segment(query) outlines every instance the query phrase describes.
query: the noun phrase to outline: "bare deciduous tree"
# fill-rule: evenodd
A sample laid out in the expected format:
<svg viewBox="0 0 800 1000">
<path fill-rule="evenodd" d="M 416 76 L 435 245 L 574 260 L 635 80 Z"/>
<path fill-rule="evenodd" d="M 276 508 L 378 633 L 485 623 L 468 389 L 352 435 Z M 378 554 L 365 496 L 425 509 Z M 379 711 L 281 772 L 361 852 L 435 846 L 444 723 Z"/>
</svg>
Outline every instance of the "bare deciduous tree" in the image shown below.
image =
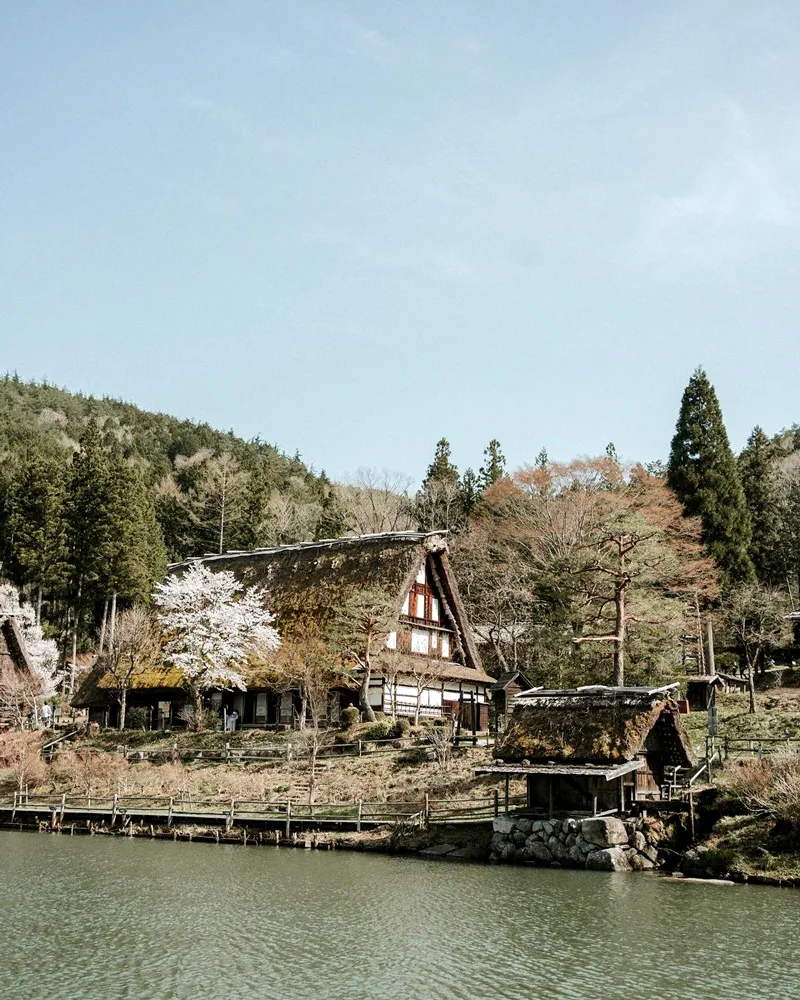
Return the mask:
<svg viewBox="0 0 800 1000">
<path fill-rule="evenodd" d="M 355 532 L 360 535 L 413 529 L 414 525 L 408 491 L 413 480 L 404 474 L 386 469 L 360 468 L 339 489 L 352 517 Z"/>
<path fill-rule="evenodd" d="M 160 648 L 158 631 L 150 613 L 142 607 L 134 606 L 120 615 L 115 632 L 109 639 L 106 650 L 99 662 L 106 674 L 111 678 L 120 709 L 119 730 L 125 729 L 128 690 L 136 671 L 146 664 L 154 663 L 160 661 Z"/>
</svg>

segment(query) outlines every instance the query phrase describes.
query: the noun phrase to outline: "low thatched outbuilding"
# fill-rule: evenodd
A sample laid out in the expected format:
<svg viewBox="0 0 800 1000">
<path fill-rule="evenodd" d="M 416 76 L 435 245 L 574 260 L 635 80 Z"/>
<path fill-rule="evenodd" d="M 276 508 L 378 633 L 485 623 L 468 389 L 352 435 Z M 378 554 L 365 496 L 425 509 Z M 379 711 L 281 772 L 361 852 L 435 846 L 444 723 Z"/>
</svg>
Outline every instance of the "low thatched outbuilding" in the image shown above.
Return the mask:
<svg viewBox="0 0 800 1000">
<path fill-rule="evenodd" d="M 629 811 L 635 802 L 659 798 L 668 768 L 689 768 L 694 760 L 691 745 L 681 723 L 677 705 L 673 698 L 677 684 L 657 688 L 590 686 L 565 690 L 534 689 L 517 694 L 514 710 L 505 733 L 495 749 L 497 764 L 478 772 L 527 778 L 529 810 L 545 815 L 579 815 Z"/>
</svg>

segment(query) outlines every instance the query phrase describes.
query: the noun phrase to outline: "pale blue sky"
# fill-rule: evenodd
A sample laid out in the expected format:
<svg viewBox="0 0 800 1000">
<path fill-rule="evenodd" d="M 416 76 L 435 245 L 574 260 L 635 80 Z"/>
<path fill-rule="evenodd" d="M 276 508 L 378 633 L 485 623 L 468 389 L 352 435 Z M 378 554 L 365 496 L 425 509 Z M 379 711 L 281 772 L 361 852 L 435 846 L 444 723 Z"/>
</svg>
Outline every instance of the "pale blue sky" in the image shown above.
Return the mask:
<svg viewBox="0 0 800 1000">
<path fill-rule="evenodd" d="M 384 465 L 420 478 L 439 436 L 449 437 L 459 466 L 478 465 L 487 440 L 498 436 L 512 465 L 533 459 L 543 444 L 554 458 L 598 452 L 612 439 L 627 459 L 666 456 L 683 386 L 700 362 L 718 389 L 733 445 L 738 448 L 757 421 L 770 433 L 798 419 L 800 210 L 800 2 L 533 0 L 219 0 L 1 1 L 0 14 L 0 313 L 3 368 L 266 438 L 338 477 L 363 465 Z"/>
</svg>

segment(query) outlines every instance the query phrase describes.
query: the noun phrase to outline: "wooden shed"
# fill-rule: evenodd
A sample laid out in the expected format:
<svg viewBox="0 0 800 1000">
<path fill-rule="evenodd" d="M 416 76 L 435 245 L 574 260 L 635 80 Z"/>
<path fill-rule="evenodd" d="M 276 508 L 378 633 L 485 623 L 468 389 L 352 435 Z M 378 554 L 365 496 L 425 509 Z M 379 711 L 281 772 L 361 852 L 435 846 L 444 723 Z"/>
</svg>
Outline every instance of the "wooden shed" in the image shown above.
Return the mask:
<svg viewBox="0 0 800 1000">
<path fill-rule="evenodd" d="M 575 816 L 629 812 L 635 803 L 659 798 L 668 767 L 691 767 L 695 757 L 681 722 L 677 704 L 673 699 L 677 684 L 657 688 L 590 686 L 565 690 L 532 690 L 518 694 L 507 730 L 495 749 L 496 765 L 477 769 L 478 773 L 527 778 L 528 811 L 538 816 L 564 815 Z"/>
<path fill-rule="evenodd" d="M 508 718 L 513 710 L 515 697 L 522 692 L 531 690 L 534 686 L 520 670 L 513 670 L 502 673 L 489 689 L 495 725 L 498 732 L 505 727 Z"/>
</svg>

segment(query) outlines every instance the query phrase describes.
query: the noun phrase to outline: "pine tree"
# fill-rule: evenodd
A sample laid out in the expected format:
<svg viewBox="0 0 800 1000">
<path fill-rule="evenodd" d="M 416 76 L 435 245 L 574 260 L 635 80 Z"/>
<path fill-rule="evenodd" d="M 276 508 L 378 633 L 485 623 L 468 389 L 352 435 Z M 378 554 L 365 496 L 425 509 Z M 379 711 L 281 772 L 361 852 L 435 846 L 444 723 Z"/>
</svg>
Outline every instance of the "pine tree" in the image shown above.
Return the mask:
<svg viewBox="0 0 800 1000">
<path fill-rule="evenodd" d="M 465 524 L 465 513 L 460 479 L 457 467 L 451 462 L 451 448 L 449 442 L 443 438 L 437 443 L 433 460 L 428 468 L 420 490 L 416 495 L 414 508 L 419 527 L 421 531 L 458 530 Z"/>
<path fill-rule="evenodd" d="M 697 368 L 684 392 L 668 465 L 667 483 L 682 502 L 686 514 L 700 516 L 706 549 L 717 563 L 727 584 L 752 579 L 754 570 L 748 551 L 751 533 L 750 520 L 736 462 L 731 451 L 716 393 L 702 368 Z"/>
<path fill-rule="evenodd" d="M 317 485 L 321 497 L 321 509 L 315 532 L 315 540 L 343 537 L 352 527 L 351 520 L 348 510 L 337 489 L 330 481 L 324 471 L 320 473 Z"/>
<path fill-rule="evenodd" d="M 749 553 L 760 582 L 775 585 L 780 584 L 782 576 L 781 498 L 776 478 L 775 462 L 776 454 L 775 446 L 760 427 L 756 425 L 738 459 L 739 473 L 750 516 L 752 530 Z"/>
<path fill-rule="evenodd" d="M 500 441 L 492 439 L 484 452 L 484 463 L 478 474 L 478 482 L 481 492 L 497 483 L 506 473 L 506 460 L 501 450 Z"/>
<path fill-rule="evenodd" d="M 80 440 L 80 450 L 74 457 L 69 481 L 65 506 L 65 519 L 67 527 L 67 558 L 68 576 L 67 595 L 72 611 L 72 657 L 73 667 L 70 679 L 70 692 L 74 686 L 74 662 L 86 610 L 103 596 L 101 583 L 110 552 L 109 499 L 109 463 L 97 422 L 91 418 Z"/>
<path fill-rule="evenodd" d="M 36 621 L 40 622 L 43 593 L 56 593 L 63 587 L 66 568 L 66 527 L 64 519 L 65 487 L 65 468 L 62 462 L 40 450 L 31 455 L 10 483 L 6 499 L 7 534 L 9 570 L 17 583 L 35 588 Z"/>
</svg>

